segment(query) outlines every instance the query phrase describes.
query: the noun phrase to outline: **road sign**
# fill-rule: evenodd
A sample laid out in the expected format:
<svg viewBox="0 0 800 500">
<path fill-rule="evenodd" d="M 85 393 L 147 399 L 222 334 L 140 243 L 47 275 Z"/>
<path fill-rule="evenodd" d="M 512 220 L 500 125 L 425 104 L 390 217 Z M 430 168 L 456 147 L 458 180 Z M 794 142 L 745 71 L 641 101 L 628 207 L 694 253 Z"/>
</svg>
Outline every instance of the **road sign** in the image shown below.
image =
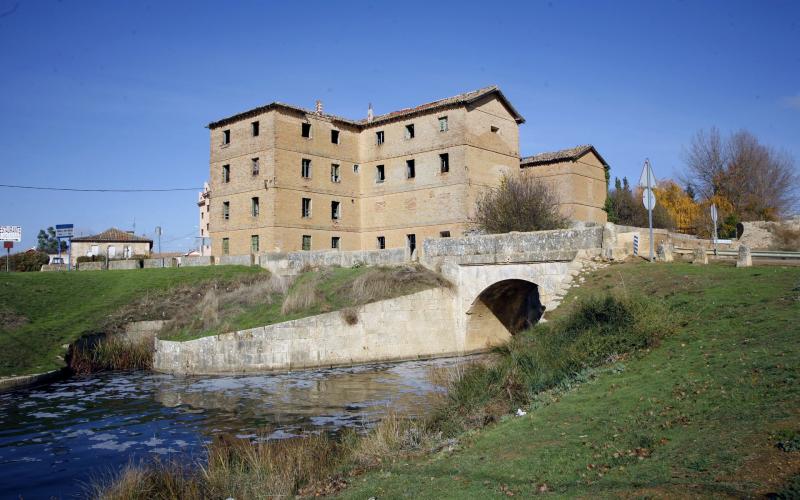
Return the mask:
<svg viewBox="0 0 800 500">
<path fill-rule="evenodd" d="M 21 226 L 0 226 L 0 241 L 7 241 L 20 242 L 22 230 Z"/>
<path fill-rule="evenodd" d="M 56 238 L 72 238 L 74 233 L 74 228 L 73 224 L 56 224 Z"/>
<path fill-rule="evenodd" d="M 717 224 L 718 218 L 718 212 L 717 208 L 715 204 L 712 204 L 710 208 L 711 212 L 711 217 L 714 224 L 715 225 Z"/>
<path fill-rule="evenodd" d="M 653 190 L 648 188 L 644 188 L 643 191 L 642 199 L 645 209 L 650 210 L 654 210 L 656 203 L 656 198 Z"/>
<path fill-rule="evenodd" d="M 12 249 L 13 247 L 13 241 L 4 241 L 4 248 L 8 250 Z"/>
<path fill-rule="evenodd" d="M 649 161 L 645 161 L 641 175 L 640 174 L 639 186 L 643 187 L 648 188 L 655 186 L 658 182 L 654 174 L 651 166 Z M 648 171 L 649 173 L 649 180 L 648 177 Z"/>
</svg>

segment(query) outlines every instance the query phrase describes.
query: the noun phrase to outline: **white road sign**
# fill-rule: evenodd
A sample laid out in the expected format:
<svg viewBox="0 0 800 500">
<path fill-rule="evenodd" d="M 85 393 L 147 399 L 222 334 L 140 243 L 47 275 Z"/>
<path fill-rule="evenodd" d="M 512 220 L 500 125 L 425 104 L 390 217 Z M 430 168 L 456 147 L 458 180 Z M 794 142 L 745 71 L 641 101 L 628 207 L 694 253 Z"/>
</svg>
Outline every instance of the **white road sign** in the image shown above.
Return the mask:
<svg viewBox="0 0 800 500">
<path fill-rule="evenodd" d="M 643 204 L 645 209 L 650 210 L 654 209 L 656 204 L 656 198 L 654 193 L 651 189 L 645 188 L 643 191 Z"/>
<path fill-rule="evenodd" d="M 20 242 L 22 230 L 21 226 L 0 226 L 0 241 L 7 241 Z"/>
<path fill-rule="evenodd" d="M 641 174 L 639 182 L 639 186 L 647 188 L 648 187 L 656 186 L 658 182 L 654 174 L 651 166 L 649 162 L 650 161 L 646 161 Z M 650 176 L 648 185 L 648 171 Z"/>
</svg>

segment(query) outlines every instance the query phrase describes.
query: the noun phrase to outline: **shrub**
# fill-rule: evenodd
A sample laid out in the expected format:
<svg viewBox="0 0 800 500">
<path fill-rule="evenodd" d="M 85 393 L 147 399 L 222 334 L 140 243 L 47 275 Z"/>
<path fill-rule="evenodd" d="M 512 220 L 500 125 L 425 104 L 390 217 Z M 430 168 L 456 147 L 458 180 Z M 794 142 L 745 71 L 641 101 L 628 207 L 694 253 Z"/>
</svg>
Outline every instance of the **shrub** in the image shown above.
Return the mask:
<svg viewBox="0 0 800 500">
<path fill-rule="evenodd" d="M 287 315 L 311 309 L 323 301 L 324 297 L 318 287 L 321 280 L 320 272 L 312 275 L 308 275 L 294 286 L 286 295 L 282 304 L 281 310 L 281 314 Z"/>
<path fill-rule="evenodd" d="M 531 175 L 518 174 L 516 175 L 505 175 L 501 178 L 500 185 L 485 192 L 478 198 L 473 223 L 479 230 L 488 233 L 505 233 L 513 231 L 525 232 L 566 228 L 570 221 L 559 212 L 559 199 L 554 187 Z"/>
<path fill-rule="evenodd" d="M 125 370 L 147 370 L 152 367 L 153 355 L 153 338 L 144 338 L 140 340 L 130 340 L 118 335 L 96 336 L 77 342 L 71 346 L 67 355 L 67 364 L 74 373 L 81 374 L 88 374 L 102 371 Z"/>
<path fill-rule="evenodd" d="M 8 260 L 10 270 L 20 272 L 37 272 L 41 270 L 41 267 L 49 262 L 49 255 L 44 252 L 34 250 L 31 250 L 10 255 L 10 259 L 5 255 L 0 258 L 0 271 L 5 271 L 6 265 L 6 260 Z"/>
</svg>

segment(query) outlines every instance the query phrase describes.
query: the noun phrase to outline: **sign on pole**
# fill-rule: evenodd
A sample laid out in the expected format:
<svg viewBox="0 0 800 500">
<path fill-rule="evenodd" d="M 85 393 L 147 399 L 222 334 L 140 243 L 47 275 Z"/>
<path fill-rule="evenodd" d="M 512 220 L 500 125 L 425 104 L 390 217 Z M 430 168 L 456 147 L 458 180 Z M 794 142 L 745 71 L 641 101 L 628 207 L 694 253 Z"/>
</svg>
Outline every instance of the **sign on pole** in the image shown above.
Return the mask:
<svg viewBox="0 0 800 500">
<path fill-rule="evenodd" d="M 61 238 L 68 239 L 72 237 L 74 233 L 74 224 L 56 224 L 56 237 Z"/>
<path fill-rule="evenodd" d="M 648 210 L 653 210 L 656 204 L 656 200 L 655 195 L 652 189 L 644 188 L 643 191 L 643 203 L 644 207 Z"/>
<path fill-rule="evenodd" d="M 712 222 L 713 228 L 713 239 L 715 254 L 716 256 L 716 247 L 718 239 L 718 234 L 717 230 L 718 224 L 718 211 L 716 205 L 712 204 L 710 208 Z"/>
<path fill-rule="evenodd" d="M 7 241 L 20 242 L 22 238 L 21 239 L 22 230 L 21 226 L 13 226 L 8 225 L 4 226 L 0 226 L 0 241 Z"/>
<path fill-rule="evenodd" d="M 650 238 L 649 259 L 652 263 L 654 260 L 654 241 L 652 217 L 652 211 L 655 206 L 655 196 L 652 189 L 657 182 L 648 158 L 645 160 L 642 172 L 640 176 L 639 184 L 643 189 L 643 204 L 648 211 L 649 233 Z"/>
</svg>

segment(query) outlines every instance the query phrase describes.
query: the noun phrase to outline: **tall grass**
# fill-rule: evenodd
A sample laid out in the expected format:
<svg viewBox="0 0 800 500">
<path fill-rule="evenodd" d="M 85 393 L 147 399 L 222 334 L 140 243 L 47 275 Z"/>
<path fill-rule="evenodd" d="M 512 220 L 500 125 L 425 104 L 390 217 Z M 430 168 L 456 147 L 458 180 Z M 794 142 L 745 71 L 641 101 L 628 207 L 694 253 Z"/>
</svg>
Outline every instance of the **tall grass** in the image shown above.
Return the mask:
<svg viewBox="0 0 800 500">
<path fill-rule="evenodd" d="M 412 266 L 388 267 L 380 267 L 372 268 L 359 276 L 348 286 L 341 287 L 340 293 L 350 296 L 350 301 L 355 304 L 364 304 L 386 299 L 413 290 L 436 287 L 452 288 L 452 284 L 441 276 L 419 265 Z"/>
<path fill-rule="evenodd" d="M 136 340 L 130 340 L 120 335 L 111 334 L 103 336 L 98 336 L 77 342 L 71 346 L 67 356 L 67 364 L 72 371 L 77 374 L 88 374 L 102 371 L 125 370 L 148 370 L 152 368 L 153 356 L 153 340 L 151 336 Z"/>
</svg>

